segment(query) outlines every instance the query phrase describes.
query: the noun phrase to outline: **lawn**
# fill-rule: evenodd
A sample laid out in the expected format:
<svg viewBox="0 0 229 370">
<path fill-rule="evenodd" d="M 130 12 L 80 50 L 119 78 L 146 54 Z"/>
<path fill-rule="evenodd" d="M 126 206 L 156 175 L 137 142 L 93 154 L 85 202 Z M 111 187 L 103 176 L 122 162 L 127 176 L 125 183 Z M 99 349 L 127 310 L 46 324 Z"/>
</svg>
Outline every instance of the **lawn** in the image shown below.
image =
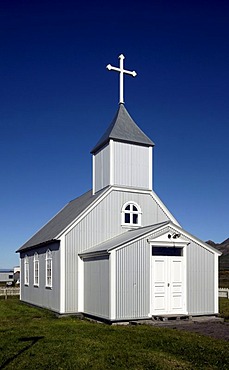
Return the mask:
<svg viewBox="0 0 229 370">
<path fill-rule="evenodd" d="M 221 298 L 219 301 L 219 308 L 221 316 L 224 317 L 225 321 L 229 321 L 229 299 L 225 298 Z"/>
<path fill-rule="evenodd" d="M 14 298 L 0 301 L 0 369 L 64 369 L 101 369 L 167 369 L 228 369 L 229 359 L 229 343 L 221 340 L 216 340 L 197 334 L 162 328 L 157 328 L 146 326 L 112 326 L 90 322 L 86 320 L 80 320 L 73 317 L 58 318 L 53 314 L 45 310 L 30 307 L 20 302 Z M 229 300 L 223 300 L 223 311 L 228 315 Z"/>
</svg>

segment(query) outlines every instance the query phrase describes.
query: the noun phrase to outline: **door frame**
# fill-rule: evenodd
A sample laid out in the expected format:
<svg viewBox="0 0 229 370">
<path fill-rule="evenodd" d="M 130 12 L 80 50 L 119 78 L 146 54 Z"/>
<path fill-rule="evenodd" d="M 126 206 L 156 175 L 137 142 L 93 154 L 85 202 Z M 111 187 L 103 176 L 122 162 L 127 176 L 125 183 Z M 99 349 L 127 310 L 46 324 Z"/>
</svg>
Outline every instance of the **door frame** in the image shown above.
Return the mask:
<svg viewBox="0 0 229 370">
<path fill-rule="evenodd" d="M 187 245 L 190 243 L 180 242 L 159 241 L 153 240 L 155 241 L 150 241 L 150 285 L 150 299 L 149 316 L 155 315 L 155 313 L 153 310 L 153 278 L 152 274 L 153 262 L 152 247 L 172 247 L 181 248 L 183 251 L 183 257 L 182 255 L 183 261 L 183 294 L 184 304 L 182 312 L 177 313 L 180 314 L 184 314 L 184 315 L 188 314 L 187 309 Z M 159 311 L 156 315 L 160 315 Z M 162 315 L 166 315 L 163 311 Z"/>
</svg>

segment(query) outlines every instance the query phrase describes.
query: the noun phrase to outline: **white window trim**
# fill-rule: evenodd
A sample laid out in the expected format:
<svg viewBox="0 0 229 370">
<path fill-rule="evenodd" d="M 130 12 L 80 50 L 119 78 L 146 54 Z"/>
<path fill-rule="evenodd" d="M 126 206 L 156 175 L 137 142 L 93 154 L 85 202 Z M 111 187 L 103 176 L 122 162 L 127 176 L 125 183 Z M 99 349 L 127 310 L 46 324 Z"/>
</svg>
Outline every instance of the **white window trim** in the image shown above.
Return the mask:
<svg viewBox="0 0 229 370">
<path fill-rule="evenodd" d="M 38 287 L 39 285 L 39 256 L 37 252 L 35 252 L 34 257 L 34 286 Z M 36 275 L 36 270 L 37 272 L 37 276 Z M 37 280 L 36 282 L 36 277 L 37 279 Z M 36 268 L 37 265 L 37 270 Z"/>
<path fill-rule="evenodd" d="M 128 201 L 123 205 L 121 213 L 121 226 L 129 228 L 138 228 L 138 227 L 142 226 L 142 212 L 140 207 L 136 202 L 132 201 Z M 138 216 L 138 222 L 137 224 L 132 222 L 128 223 L 125 222 L 125 214 L 128 213 L 129 213 L 132 221 L 133 221 L 133 214 L 137 214 Z M 133 211 L 133 209 L 128 212 L 127 213 L 126 208 L 128 205 L 135 206 L 137 209 L 137 211 Z"/>
<path fill-rule="evenodd" d="M 27 287 L 29 284 L 29 259 L 27 255 L 25 255 L 24 260 L 24 283 Z"/>
<path fill-rule="evenodd" d="M 52 252 L 48 249 L 46 252 L 46 288 L 52 288 Z M 50 270 L 51 272 L 49 277 L 48 275 L 48 263 L 50 260 Z M 50 277 L 50 283 L 48 280 Z"/>
</svg>

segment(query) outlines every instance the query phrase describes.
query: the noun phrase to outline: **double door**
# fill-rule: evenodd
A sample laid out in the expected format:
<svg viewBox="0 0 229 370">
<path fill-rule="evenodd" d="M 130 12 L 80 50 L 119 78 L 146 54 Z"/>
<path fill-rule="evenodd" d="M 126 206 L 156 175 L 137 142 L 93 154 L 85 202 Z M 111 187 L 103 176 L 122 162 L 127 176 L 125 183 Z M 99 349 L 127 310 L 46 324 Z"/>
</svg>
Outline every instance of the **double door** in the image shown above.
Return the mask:
<svg viewBox="0 0 229 370">
<path fill-rule="evenodd" d="M 185 307 L 184 284 L 184 263 L 183 256 L 152 256 L 152 315 L 158 315 L 181 314 L 185 314 Z"/>
</svg>

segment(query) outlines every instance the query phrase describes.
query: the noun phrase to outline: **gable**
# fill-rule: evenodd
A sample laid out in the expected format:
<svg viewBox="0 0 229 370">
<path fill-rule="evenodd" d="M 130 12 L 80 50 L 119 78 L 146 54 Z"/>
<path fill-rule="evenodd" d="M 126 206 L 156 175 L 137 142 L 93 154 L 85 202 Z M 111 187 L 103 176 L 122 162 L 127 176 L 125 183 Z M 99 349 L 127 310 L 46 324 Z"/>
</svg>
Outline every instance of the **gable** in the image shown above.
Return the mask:
<svg viewBox="0 0 229 370">
<path fill-rule="evenodd" d="M 78 248 L 79 252 L 83 251 L 114 237 L 128 231 L 128 225 L 122 225 L 122 213 L 123 205 L 128 202 L 133 202 L 138 205 L 141 210 L 141 224 L 136 226 L 139 226 L 143 227 L 154 224 L 171 220 L 169 212 L 166 212 L 166 208 L 161 205 L 155 200 L 154 195 L 151 191 L 135 191 L 134 189 L 117 187 L 110 187 L 108 191 L 101 196 L 96 203 L 94 203 L 90 210 L 79 219 L 65 232 L 66 238 L 66 246 L 73 248 Z"/>
<path fill-rule="evenodd" d="M 80 226 L 81 243 L 79 243 L 81 251 L 85 246 L 85 240 L 87 249 L 103 241 L 126 231 L 121 226 L 121 210 L 124 203 L 128 201 L 133 201 L 140 205 L 143 213 L 143 222 L 141 226 L 145 226 L 165 221 L 171 220 L 176 223 L 177 222 L 154 192 L 141 190 L 137 191 L 129 188 L 113 187 L 109 187 L 100 191 L 93 195 L 91 190 L 70 202 L 45 225 L 26 242 L 17 252 L 21 252 L 32 247 L 57 240 L 61 235 L 65 234 L 69 236 L 71 233 L 78 234 Z M 88 224 L 91 231 L 88 236 Z M 77 234 L 76 238 L 80 237 Z"/>
<path fill-rule="evenodd" d="M 144 239 L 149 244 L 156 246 L 183 248 L 185 246 L 190 246 L 191 249 L 195 250 L 199 248 L 200 250 L 208 252 L 213 255 L 221 255 L 221 252 L 205 243 L 199 239 L 193 236 L 189 233 L 183 229 L 169 221 L 159 223 L 155 224 L 144 227 L 138 228 L 134 230 L 130 230 L 123 234 L 119 235 L 93 247 L 86 251 L 78 254 L 82 257 L 92 255 L 100 254 L 109 253 L 113 250 L 117 250 L 121 248 L 131 247 L 132 244 Z"/>
</svg>

